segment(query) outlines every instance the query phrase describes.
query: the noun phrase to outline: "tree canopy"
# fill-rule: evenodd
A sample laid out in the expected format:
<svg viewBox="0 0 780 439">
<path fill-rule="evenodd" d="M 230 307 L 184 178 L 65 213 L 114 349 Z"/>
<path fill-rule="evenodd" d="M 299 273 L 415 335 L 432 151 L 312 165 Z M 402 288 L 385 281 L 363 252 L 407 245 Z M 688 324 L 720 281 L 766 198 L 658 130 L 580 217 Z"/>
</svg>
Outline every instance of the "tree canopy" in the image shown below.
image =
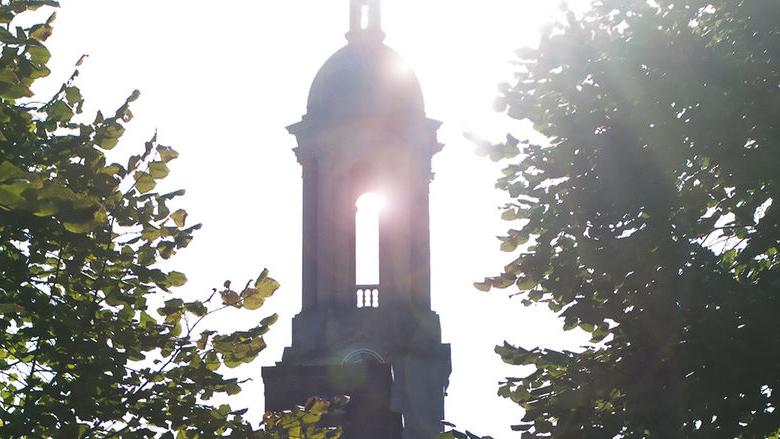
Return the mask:
<svg viewBox="0 0 780 439">
<path fill-rule="evenodd" d="M 215 394 L 233 395 L 241 391 L 241 380 L 225 377 L 219 370 L 251 362 L 266 346 L 263 337 L 277 316 L 258 317 L 255 326 L 223 335 L 206 329 L 201 322 L 214 313 L 256 311 L 280 286 L 266 271 L 234 291 L 229 281 L 201 300 L 187 301 L 171 291 L 186 284 L 185 273 L 160 269 L 158 264 L 189 244 L 200 224 L 190 225 L 186 210 L 169 208 L 185 191 L 162 193 L 155 191 L 158 182 L 166 177 L 178 152 L 157 142 L 156 135 L 123 163 L 110 163 L 106 153 L 117 145 L 133 115 L 129 107 L 140 95 L 134 90 L 111 116 L 98 112 L 90 123 L 82 111 L 84 100 L 76 82 L 82 58 L 70 79 L 46 102 L 36 101 L 30 88 L 35 81 L 48 75 L 49 52 L 45 45 L 56 16 L 52 11 L 49 20 L 26 27 L 17 24 L 28 11 L 59 6 L 52 0 L 0 0 L 0 252 L 0 437 L 71 438 L 149 437 L 172 438 L 252 437 L 265 438 L 299 437 L 320 438 L 339 436 L 339 429 L 322 429 L 315 425 L 331 403 L 316 398 L 294 411 L 265 415 L 262 431 L 255 431 L 244 417 L 246 411 L 208 403 Z"/>
<path fill-rule="evenodd" d="M 500 247 L 516 257 L 501 274 L 476 284 L 479 289 L 513 288 L 527 305 L 544 304 L 560 316 L 568 330 L 578 327 L 592 334 L 592 344 L 577 352 L 503 345 L 496 349 L 506 363 L 536 367 L 530 375 L 507 379 L 498 392 L 526 409 L 522 424 L 513 427 L 525 438 L 713 438 L 777 438 L 780 433 L 780 272 L 779 268 L 780 210 L 777 203 L 780 187 L 780 9 L 776 0 L 727 1 L 723 0 L 600 0 L 581 18 L 569 13 L 565 23 L 545 29 L 538 48 L 517 51 L 517 80 L 506 87 L 498 104 L 513 119 L 528 119 L 549 141 L 537 145 L 509 136 L 505 143 L 481 145 L 485 154 L 507 163 L 497 185 L 513 198 L 502 215 L 514 225 Z"/>
</svg>

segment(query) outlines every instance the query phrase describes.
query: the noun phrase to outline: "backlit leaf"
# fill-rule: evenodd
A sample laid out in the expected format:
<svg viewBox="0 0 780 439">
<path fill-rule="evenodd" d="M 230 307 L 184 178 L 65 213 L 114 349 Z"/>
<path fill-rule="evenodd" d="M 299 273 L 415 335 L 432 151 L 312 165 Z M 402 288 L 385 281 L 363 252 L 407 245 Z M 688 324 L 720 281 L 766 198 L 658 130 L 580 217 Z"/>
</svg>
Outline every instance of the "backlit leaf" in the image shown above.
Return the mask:
<svg viewBox="0 0 780 439">
<path fill-rule="evenodd" d="M 256 284 L 256 288 L 260 297 L 265 298 L 271 297 L 280 286 L 279 282 L 274 279 L 269 277 L 266 277 Z"/>
<path fill-rule="evenodd" d="M 148 192 L 152 190 L 156 185 L 156 181 L 152 176 L 147 173 L 138 171 L 134 175 L 134 177 L 136 182 L 135 186 L 138 191 L 143 194 Z"/>
<path fill-rule="evenodd" d="M 166 280 L 170 286 L 177 287 L 183 286 L 187 282 L 187 278 L 184 273 L 173 271 L 167 274 Z"/>
<path fill-rule="evenodd" d="M 207 368 L 212 371 L 216 371 L 222 365 L 215 351 L 210 351 L 205 358 L 205 364 Z"/>
<path fill-rule="evenodd" d="M 187 213 L 184 209 L 179 209 L 172 214 L 171 213 L 171 218 L 172 218 L 177 227 L 184 227 L 186 222 Z"/>
<path fill-rule="evenodd" d="M 179 156 L 178 152 L 169 147 L 165 146 L 157 146 L 157 151 L 161 160 L 165 163 L 169 162 L 175 159 Z"/>
<path fill-rule="evenodd" d="M 169 174 L 169 170 L 167 166 L 164 162 L 152 162 L 149 166 L 149 173 L 152 177 L 156 179 L 160 179 L 164 178 Z"/>
<path fill-rule="evenodd" d="M 49 38 L 52 34 L 53 30 L 49 23 L 42 24 L 34 25 L 31 29 L 29 35 L 30 37 L 40 41 L 44 41 Z"/>
<path fill-rule="evenodd" d="M 74 114 L 71 108 L 64 101 L 58 100 L 53 103 L 47 110 L 48 118 L 49 120 L 59 122 L 64 121 L 68 121 L 72 118 Z"/>
<path fill-rule="evenodd" d="M 45 46 L 39 45 L 30 45 L 27 50 L 30 55 L 30 59 L 33 64 L 42 65 L 46 64 L 49 60 L 51 56 L 50 52 Z"/>
</svg>

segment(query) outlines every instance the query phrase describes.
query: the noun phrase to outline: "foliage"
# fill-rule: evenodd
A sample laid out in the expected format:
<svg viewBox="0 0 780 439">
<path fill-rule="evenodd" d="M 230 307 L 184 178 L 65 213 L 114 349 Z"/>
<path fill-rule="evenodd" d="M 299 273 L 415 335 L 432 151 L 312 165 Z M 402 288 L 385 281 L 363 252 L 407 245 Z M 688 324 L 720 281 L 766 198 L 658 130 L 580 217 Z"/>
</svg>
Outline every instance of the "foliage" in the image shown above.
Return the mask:
<svg viewBox="0 0 780 439">
<path fill-rule="evenodd" d="M 496 349 L 506 363 L 536 366 L 529 376 L 507 379 L 498 392 L 526 409 L 522 424 L 514 427 L 525 438 L 672 438 L 741 438 L 778 437 L 780 424 L 780 272 L 778 265 L 780 166 L 780 8 L 775 0 L 726 1 L 722 0 L 600 0 L 580 19 L 569 13 L 567 23 L 545 29 L 539 48 L 518 51 L 517 82 L 506 87 L 498 106 L 514 119 L 529 119 L 550 142 L 540 146 L 512 138 L 499 145 L 483 144 L 483 152 L 496 160 L 510 159 L 497 186 L 512 196 L 503 217 L 516 225 L 502 240 L 502 249 L 517 256 L 500 274 L 475 285 L 483 290 L 514 287 L 525 304 L 545 304 L 564 320 L 566 330 L 578 327 L 592 334 L 592 345 L 577 353 L 501 345 Z"/>
<path fill-rule="evenodd" d="M 341 437 L 341 428 L 324 428 L 319 425 L 325 416 L 336 414 L 349 402 L 349 398 L 345 396 L 339 396 L 330 401 L 315 397 L 309 399 L 304 406 L 297 407 L 293 410 L 281 413 L 266 413 L 263 422 L 265 427 L 264 431 L 254 433 L 258 437 L 264 439 L 337 439 Z"/>
<path fill-rule="evenodd" d="M 207 330 L 196 333 L 207 316 L 232 308 L 255 310 L 280 287 L 265 270 L 238 293 L 227 283 L 203 301 L 185 301 L 169 292 L 187 281 L 183 273 L 158 269 L 160 260 L 167 260 L 188 244 L 200 225 L 189 225 L 185 209 L 171 210 L 167 205 L 185 192 L 156 193 L 157 183 L 168 175 L 170 162 L 179 155 L 172 148 L 158 144 L 155 136 L 125 164 L 107 162 L 106 152 L 117 145 L 132 115 L 129 105 L 140 95 L 136 90 L 109 118 L 98 112 L 92 123 L 82 122 L 84 101 L 75 81 L 78 69 L 51 99 L 44 103 L 33 102 L 32 84 L 50 73 L 46 65 L 50 55 L 44 43 L 52 32 L 53 13 L 47 21 L 27 28 L 14 26 L 26 11 L 59 6 L 51 0 L 1 0 L 0 9 L 0 201 L 0 436 L 6 438 L 29 437 L 93 438 L 126 437 L 194 438 L 231 437 L 247 438 L 338 437 L 339 431 L 314 426 L 330 404 L 319 399 L 290 412 L 266 415 L 264 431 L 255 431 L 243 417 L 246 411 L 207 403 L 216 394 L 235 395 L 243 382 L 218 373 L 222 365 L 231 368 L 250 362 L 266 347 L 263 336 L 276 320 L 276 315 L 263 318 L 252 328 L 223 335 Z M 162 293 L 171 295 L 156 311 L 158 319 L 150 309 Z"/>
<path fill-rule="evenodd" d="M 444 433 L 439 434 L 438 439 L 493 439 L 489 436 L 481 437 L 483 436 L 478 436 L 473 433 L 469 431 L 461 432 L 455 429 L 456 427 L 455 425 L 448 422 L 442 422 L 448 429 Z"/>
</svg>

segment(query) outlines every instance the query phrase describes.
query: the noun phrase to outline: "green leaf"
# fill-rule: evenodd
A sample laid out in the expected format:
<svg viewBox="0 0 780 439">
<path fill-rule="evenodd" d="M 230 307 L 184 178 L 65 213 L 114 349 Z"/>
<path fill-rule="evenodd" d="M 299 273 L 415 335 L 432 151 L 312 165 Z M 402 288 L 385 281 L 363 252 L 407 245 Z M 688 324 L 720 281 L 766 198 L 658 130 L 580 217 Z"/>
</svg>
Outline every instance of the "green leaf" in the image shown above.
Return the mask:
<svg viewBox="0 0 780 439">
<path fill-rule="evenodd" d="M 73 222 L 64 222 L 63 225 L 65 229 L 69 232 L 77 234 L 83 234 L 91 232 L 96 227 L 97 223 L 93 218 L 89 220 L 84 222 L 77 223 Z"/>
<path fill-rule="evenodd" d="M 516 241 L 512 238 L 512 237 L 509 236 L 505 237 L 499 237 L 499 238 L 502 242 L 501 246 L 500 247 L 501 251 L 506 252 L 512 252 L 516 250 L 518 245 Z"/>
<path fill-rule="evenodd" d="M 114 119 L 109 119 L 101 127 L 96 130 L 95 139 L 95 143 L 103 149 L 112 149 L 118 144 L 120 137 L 124 134 L 125 128 L 118 122 Z"/>
<path fill-rule="evenodd" d="M 243 300 L 244 307 L 250 310 L 255 310 L 259 308 L 264 304 L 265 298 L 261 294 L 259 290 L 254 288 L 247 288 L 242 291 L 240 295 Z"/>
<path fill-rule="evenodd" d="M 17 166 L 8 161 L 3 161 L 0 165 L 0 182 L 9 181 L 9 180 L 27 176 L 27 173 L 21 169 Z"/>
<path fill-rule="evenodd" d="M 0 82 L 8 83 L 11 84 L 15 84 L 19 83 L 19 78 L 17 74 L 9 67 L 0 70 Z"/>
<path fill-rule="evenodd" d="M 157 311 L 163 316 L 169 316 L 173 314 L 180 313 L 184 307 L 184 303 L 182 299 L 176 298 L 165 301 L 164 306 Z"/>
<path fill-rule="evenodd" d="M 257 290 L 260 297 L 264 299 L 272 296 L 275 292 L 280 286 L 279 282 L 267 276 L 260 281 L 255 283 L 255 287 Z"/>
<path fill-rule="evenodd" d="M 15 313 L 21 313 L 25 311 L 25 308 L 15 303 L 0 303 L 0 314 Z"/>
<path fill-rule="evenodd" d="M 263 319 L 260 323 L 261 326 L 267 326 L 265 327 L 272 325 L 278 321 L 278 314 L 272 314 L 272 315 Z"/>
<path fill-rule="evenodd" d="M 235 395 L 240 393 L 241 391 L 241 387 L 237 382 L 233 381 L 232 381 L 226 385 L 225 390 L 228 395 Z"/>
<path fill-rule="evenodd" d="M 166 280 L 169 285 L 173 287 L 178 287 L 182 286 L 187 282 L 187 278 L 184 273 L 179 272 L 175 271 L 171 271 L 173 272 L 168 273 Z"/>
<path fill-rule="evenodd" d="M 474 282 L 473 285 L 477 290 L 484 292 L 489 292 L 491 288 L 491 283 L 487 282 Z"/>
<path fill-rule="evenodd" d="M 164 178 L 169 175 L 169 170 L 167 166 L 164 162 L 152 162 L 149 166 L 149 172 L 151 176 L 155 179 L 160 179 Z"/>
<path fill-rule="evenodd" d="M 45 46 L 39 45 L 29 45 L 27 50 L 30 55 L 30 60 L 33 64 L 40 65 L 45 65 L 50 60 L 51 54 L 49 50 Z"/>
<path fill-rule="evenodd" d="M 64 101 L 59 100 L 54 102 L 51 106 L 47 108 L 48 120 L 58 122 L 65 122 L 70 121 L 74 114 L 73 111 Z"/>
<path fill-rule="evenodd" d="M 124 170 L 120 165 L 116 164 L 111 164 L 113 165 L 103 167 L 97 170 L 98 173 L 103 174 L 114 176 L 114 175 L 118 175 L 122 176 L 125 174 Z"/>
<path fill-rule="evenodd" d="M 65 94 L 68 104 L 72 106 L 75 105 L 82 100 L 82 96 L 79 88 L 74 86 L 69 86 L 65 88 Z"/>
<path fill-rule="evenodd" d="M 222 365 L 216 353 L 213 350 L 208 352 L 205 358 L 205 364 L 207 369 L 211 371 L 216 371 Z"/>
<path fill-rule="evenodd" d="M 171 213 L 171 217 L 177 227 L 184 227 L 186 223 L 187 212 L 183 209 L 179 209 L 172 214 Z"/>
<path fill-rule="evenodd" d="M 149 192 L 155 188 L 156 182 L 154 178 L 150 174 L 143 172 L 139 171 L 134 174 L 135 182 L 135 186 L 138 191 L 143 194 Z"/>
<path fill-rule="evenodd" d="M 199 317 L 205 316 L 208 312 L 207 307 L 200 301 L 196 301 L 188 303 L 184 305 L 186 310 L 196 316 Z"/>
<path fill-rule="evenodd" d="M 171 334 L 175 337 L 178 337 L 182 335 L 183 329 L 180 319 L 176 319 L 173 323 L 175 324 L 171 330 Z"/>
<path fill-rule="evenodd" d="M 519 290 L 529 290 L 537 286 L 537 282 L 532 279 L 528 277 L 521 277 L 517 279 L 516 284 Z"/>
<path fill-rule="evenodd" d="M 157 151 L 161 160 L 165 163 L 167 163 L 174 159 L 178 158 L 179 154 L 173 149 L 169 147 L 165 146 L 157 146 Z"/>
<path fill-rule="evenodd" d="M 155 324 L 156 326 L 157 322 L 154 318 L 144 311 L 141 311 L 140 316 L 140 326 L 145 329 L 151 329 Z"/>
<path fill-rule="evenodd" d="M 6 29 L 4 27 L 0 26 L 0 42 L 1 42 L 5 44 L 16 44 L 18 41 L 16 37 Z"/>
<path fill-rule="evenodd" d="M 29 36 L 39 41 L 44 41 L 48 39 L 52 35 L 53 29 L 47 22 L 46 24 L 42 24 L 34 25 L 29 32 Z"/>
<path fill-rule="evenodd" d="M 141 160 L 141 157 L 136 155 L 137 156 L 131 156 L 128 160 L 127 171 L 130 172 L 136 170 Z"/>
<path fill-rule="evenodd" d="M 25 97 L 29 97 L 34 96 L 32 92 L 26 85 L 19 83 L 12 84 L 3 82 L 0 82 L 0 98 L 14 100 L 19 99 Z"/>
</svg>

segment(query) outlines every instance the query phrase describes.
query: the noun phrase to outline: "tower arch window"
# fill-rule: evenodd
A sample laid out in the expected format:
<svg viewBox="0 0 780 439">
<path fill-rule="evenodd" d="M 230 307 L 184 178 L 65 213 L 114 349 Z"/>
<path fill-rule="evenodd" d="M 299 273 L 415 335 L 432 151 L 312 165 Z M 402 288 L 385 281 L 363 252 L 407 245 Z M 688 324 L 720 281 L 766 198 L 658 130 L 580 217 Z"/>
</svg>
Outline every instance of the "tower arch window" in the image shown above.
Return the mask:
<svg viewBox="0 0 780 439">
<path fill-rule="evenodd" d="M 360 28 L 364 30 L 368 28 L 369 24 L 370 17 L 369 14 L 369 5 L 365 4 L 363 4 L 360 8 Z"/>
<path fill-rule="evenodd" d="M 356 307 L 361 308 L 379 308 L 380 269 L 379 246 L 379 233 L 380 215 L 386 204 L 385 199 L 379 194 L 371 192 L 361 195 L 356 202 L 355 233 L 355 251 Z"/>
<path fill-rule="evenodd" d="M 355 241 L 356 246 L 355 251 L 356 258 L 355 262 L 355 273 L 356 283 L 360 285 L 379 285 L 379 226 L 381 213 L 387 203 L 382 195 L 372 192 L 361 195 L 357 200 L 356 205 L 355 232 L 356 236 Z"/>
</svg>

